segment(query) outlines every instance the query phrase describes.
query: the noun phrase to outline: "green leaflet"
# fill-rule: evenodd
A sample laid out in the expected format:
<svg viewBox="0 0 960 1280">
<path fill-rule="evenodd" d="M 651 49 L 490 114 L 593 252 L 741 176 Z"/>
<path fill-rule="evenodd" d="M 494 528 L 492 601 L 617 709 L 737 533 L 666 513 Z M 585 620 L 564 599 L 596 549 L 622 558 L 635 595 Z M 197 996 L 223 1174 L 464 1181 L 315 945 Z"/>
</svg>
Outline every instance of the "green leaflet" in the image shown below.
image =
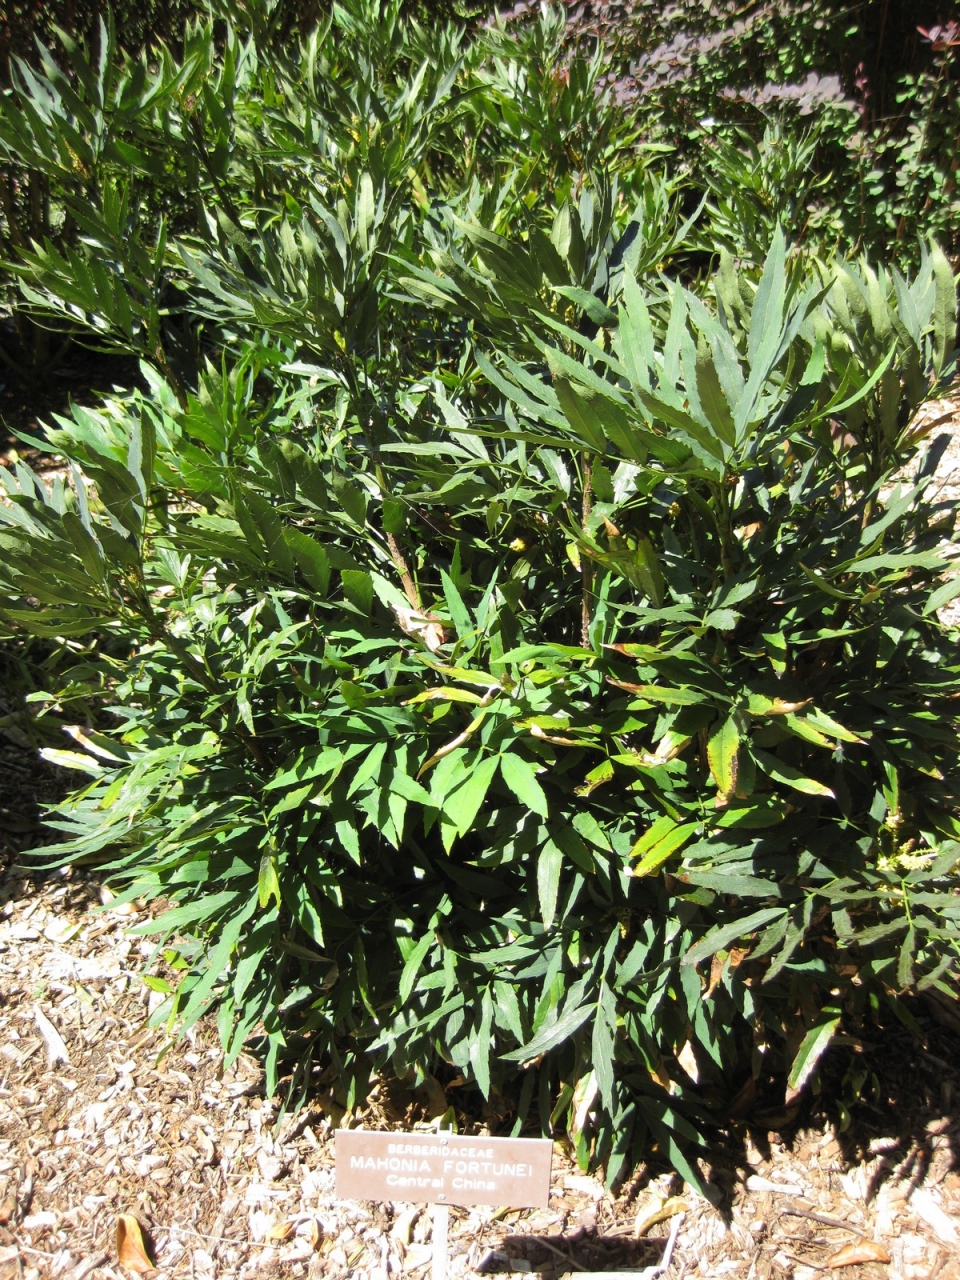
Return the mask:
<svg viewBox="0 0 960 1280">
<path fill-rule="evenodd" d="M 400 976 L 398 988 L 398 997 L 401 1003 L 406 1002 L 409 998 L 418 974 L 428 951 L 435 938 L 428 932 L 411 949 L 405 960 Z"/>
<path fill-rule="evenodd" d="M 453 824 L 461 838 L 471 828 L 484 801 L 498 766 L 498 758 L 490 756 L 479 759 L 465 774 L 463 781 L 445 796 L 443 803 L 443 815 Z"/>
<path fill-rule="evenodd" d="M 773 779 L 805 794 L 834 798 L 834 793 L 830 788 L 816 780 L 805 776 L 802 772 L 760 749 L 754 749 L 753 756 L 760 768 Z"/>
<path fill-rule="evenodd" d="M 288 528 L 284 530 L 283 537 L 294 557 L 297 567 L 312 588 L 323 596 L 327 593 L 331 571 L 330 561 L 322 546 L 312 538 L 296 529 Z"/>
<path fill-rule="evenodd" d="M 729 944 L 749 935 L 783 914 L 783 907 L 770 907 L 754 912 L 739 920 L 716 926 L 699 942 L 692 946 L 682 959 L 684 965 L 697 964 L 727 947 Z"/>
<path fill-rule="evenodd" d="M 541 849 L 537 859 L 536 870 L 537 891 L 542 922 L 545 928 L 549 928 L 555 919 L 563 860 L 561 847 L 549 839 Z"/>
<path fill-rule="evenodd" d="M 537 766 L 512 752 L 500 757 L 499 766 L 504 782 L 524 806 L 545 819 L 549 816 L 546 796 L 541 785 L 537 780 Z"/>
<path fill-rule="evenodd" d="M 502 1055 L 505 1060 L 525 1061 L 534 1058 L 566 1040 L 571 1036 L 585 1023 L 592 1013 L 592 1005 L 581 1005 L 574 1007 L 566 1008 L 556 1021 L 546 1026 L 527 1044 L 523 1048 Z"/>
</svg>

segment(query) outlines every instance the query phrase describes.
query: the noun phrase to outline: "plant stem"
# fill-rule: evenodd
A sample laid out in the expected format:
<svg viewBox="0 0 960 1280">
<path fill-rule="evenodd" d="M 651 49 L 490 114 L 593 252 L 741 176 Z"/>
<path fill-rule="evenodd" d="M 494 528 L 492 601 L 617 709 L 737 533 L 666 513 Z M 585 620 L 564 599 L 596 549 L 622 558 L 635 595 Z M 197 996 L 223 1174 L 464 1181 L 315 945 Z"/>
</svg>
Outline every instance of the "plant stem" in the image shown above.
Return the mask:
<svg viewBox="0 0 960 1280">
<path fill-rule="evenodd" d="M 400 577 L 406 596 L 413 609 L 420 611 L 422 606 L 416 585 L 402 550 L 394 534 L 387 532 L 386 537 L 387 544 Z"/>
</svg>

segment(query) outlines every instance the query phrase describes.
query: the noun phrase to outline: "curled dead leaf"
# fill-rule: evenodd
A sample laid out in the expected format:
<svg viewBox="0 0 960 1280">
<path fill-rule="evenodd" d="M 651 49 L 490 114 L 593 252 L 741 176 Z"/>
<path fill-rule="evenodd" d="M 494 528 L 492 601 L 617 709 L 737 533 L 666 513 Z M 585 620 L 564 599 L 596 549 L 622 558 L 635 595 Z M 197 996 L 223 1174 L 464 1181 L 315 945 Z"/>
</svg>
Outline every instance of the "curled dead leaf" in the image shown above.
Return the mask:
<svg viewBox="0 0 960 1280">
<path fill-rule="evenodd" d="M 826 1264 L 827 1268 L 836 1268 L 873 1262 L 887 1263 L 891 1262 L 891 1256 L 884 1246 L 878 1242 L 866 1240 L 861 1240 L 844 1246 L 828 1258 Z"/>
<path fill-rule="evenodd" d="M 322 1240 L 323 1234 L 320 1224 L 316 1218 L 310 1218 L 308 1236 L 311 1248 L 316 1252 Z"/>
<path fill-rule="evenodd" d="M 116 1246 L 118 1262 L 125 1269 L 138 1274 L 151 1274 L 157 1269 L 151 1259 L 148 1240 L 138 1220 L 133 1215 L 121 1214 L 117 1216 L 116 1231 Z"/>
</svg>

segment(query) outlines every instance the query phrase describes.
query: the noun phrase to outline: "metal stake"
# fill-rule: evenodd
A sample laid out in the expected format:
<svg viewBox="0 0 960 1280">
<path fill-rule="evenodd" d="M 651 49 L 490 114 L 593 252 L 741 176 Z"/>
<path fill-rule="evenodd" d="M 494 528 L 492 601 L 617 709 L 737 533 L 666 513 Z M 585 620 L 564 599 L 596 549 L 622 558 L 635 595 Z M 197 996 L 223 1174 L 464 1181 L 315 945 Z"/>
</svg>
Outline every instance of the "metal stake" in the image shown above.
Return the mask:
<svg viewBox="0 0 960 1280">
<path fill-rule="evenodd" d="M 449 1206 L 445 1203 L 435 1203 L 432 1212 L 432 1240 L 433 1248 L 432 1271 L 432 1280 L 446 1280 L 447 1272 L 448 1238 Z"/>
</svg>

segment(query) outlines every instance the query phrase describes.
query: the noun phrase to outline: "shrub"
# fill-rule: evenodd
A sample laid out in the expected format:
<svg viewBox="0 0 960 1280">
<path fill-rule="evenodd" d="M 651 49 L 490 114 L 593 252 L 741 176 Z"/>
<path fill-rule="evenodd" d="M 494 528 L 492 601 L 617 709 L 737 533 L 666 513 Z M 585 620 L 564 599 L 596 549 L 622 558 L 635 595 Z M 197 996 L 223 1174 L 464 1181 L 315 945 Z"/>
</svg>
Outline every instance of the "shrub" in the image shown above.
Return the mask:
<svg viewBox="0 0 960 1280">
<path fill-rule="evenodd" d="M 800 1089 L 843 1021 L 907 991 L 955 991 L 958 966 L 957 655 L 936 609 L 959 590 L 939 550 L 954 513 L 926 497 L 936 461 L 913 412 L 952 371 L 955 282 L 942 252 L 932 247 L 915 278 L 804 256 L 774 230 L 764 259 L 722 251 L 704 279 L 678 278 L 693 243 L 672 183 L 620 145 L 615 106 L 600 98 L 594 173 L 581 173 L 543 104 L 584 92 L 596 70 L 579 63 L 565 80 L 549 17 L 534 37 L 425 35 L 359 1 L 336 11 L 336 39 L 308 39 L 296 58 L 256 53 L 263 111 L 244 101 L 220 182 L 193 170 L 208 213 L 202 234 L 169 240 L 106 187 L 82 209 L 88 233 L 80 247 L 21 258 L 29 299 L 141 354 L 144 385 L 59 420 L 49 442 L 72 466 L 49 492 L 22 463 L 4 482 L 0 610 L 7 624 L 82 650 L 45 703 L 70 725 L 71 750 L 46 754 L 91 776 L 54 817 L 66 839 L 46 856 L 99 861 L 126 896 L 164 904 L 134 931 L 158 941 L 149 983 L 167 996 L 159 1017 L 183 1027 L 215 1007 L 228 1058 L 252 1042 L 265 1054 L 270 1088 L 307 1089 L 315 1060 L 331 1066 L 343 1106 L 354 1105 L 375 1071 L 465 1076 L 517 1130 L 534 1114 L 615 1179 L 655 1142 L 685 1177 L 700 1182 L 694 1149 L 744 1076 L 785 1068 Z M 485 126 L 500 112 L 518 136 L 541 129 L 543 163 L 498 154 Z M 199 362 L 172 379 L 165 336 L 173 311 Z M 712 1091 L 698 1090 L 682 1065 L 691 1051 Z M 159 140 L 169 125 L 146 113 L 137 125 Z M 165 85 L 186 73 L 171 60 L 160 69 Z"/>
</svg>

